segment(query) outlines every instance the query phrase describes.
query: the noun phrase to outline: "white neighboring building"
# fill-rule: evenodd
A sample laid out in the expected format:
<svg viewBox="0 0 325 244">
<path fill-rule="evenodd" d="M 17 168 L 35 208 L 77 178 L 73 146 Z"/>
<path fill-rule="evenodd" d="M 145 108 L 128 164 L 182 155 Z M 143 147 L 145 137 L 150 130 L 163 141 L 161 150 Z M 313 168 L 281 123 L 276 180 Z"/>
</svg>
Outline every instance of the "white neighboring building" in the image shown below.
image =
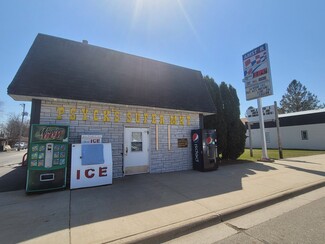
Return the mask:
<svg viewBox="0 0 325 244">
<path fill-rule="evenodd" d="M 318 110 L 312 110 L 279 115 L 280 125 L 280 135 L 283 149 L 300 149 L 321 150 L 325 150 L 325 109 L 320 109 Z M 267 146 L 269 148 L 278 148 L 277 132 L 276 125 L 274 121 L 265 122 L 265 130 Z M 259 123 L 251 124 L 252 148 L 261 148 L 261 138 L 259 126 Z M 246 143 L 246 147 L 249 148 L 249 139 L 247 136 Z M 248 129 L 246 135 L 250 135 Z"/>
</svg>

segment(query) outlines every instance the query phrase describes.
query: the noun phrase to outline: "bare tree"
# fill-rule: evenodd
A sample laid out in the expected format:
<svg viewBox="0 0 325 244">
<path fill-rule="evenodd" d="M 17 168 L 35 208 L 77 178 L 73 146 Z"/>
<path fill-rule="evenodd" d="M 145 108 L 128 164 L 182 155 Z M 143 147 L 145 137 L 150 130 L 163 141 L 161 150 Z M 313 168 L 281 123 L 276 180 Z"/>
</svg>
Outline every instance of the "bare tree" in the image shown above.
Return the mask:
<svg viewBox="0 0 325 244">
<path fill-rule="evenodd" d="M 4 126 L 4 132 L 6 137 L 7 137 L 9 144 L 9 145 L 13 146 L 15 143 L 19 141 L 19 136 L 21 123 L 21 119 L 19 115 L 11 114 L 7 122 Z M 29 129 L 29 121 L 26 121 L 22 126 L 22 136 L 24 137 L 28 137 Z"/>
</svg>

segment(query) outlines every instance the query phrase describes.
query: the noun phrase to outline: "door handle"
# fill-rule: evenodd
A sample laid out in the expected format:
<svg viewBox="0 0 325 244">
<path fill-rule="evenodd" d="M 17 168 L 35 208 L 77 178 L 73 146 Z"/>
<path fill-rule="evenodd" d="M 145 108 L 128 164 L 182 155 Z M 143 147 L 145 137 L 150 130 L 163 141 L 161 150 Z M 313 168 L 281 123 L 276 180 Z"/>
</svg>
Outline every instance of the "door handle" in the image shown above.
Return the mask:
<svg viewBox="0 0 325 244">
<path fill-rule="evenodd" d="M 127 156 L 128 152 L 128 147 L 126 147 L 125 152 L 125 156 Z"/>
</svg>

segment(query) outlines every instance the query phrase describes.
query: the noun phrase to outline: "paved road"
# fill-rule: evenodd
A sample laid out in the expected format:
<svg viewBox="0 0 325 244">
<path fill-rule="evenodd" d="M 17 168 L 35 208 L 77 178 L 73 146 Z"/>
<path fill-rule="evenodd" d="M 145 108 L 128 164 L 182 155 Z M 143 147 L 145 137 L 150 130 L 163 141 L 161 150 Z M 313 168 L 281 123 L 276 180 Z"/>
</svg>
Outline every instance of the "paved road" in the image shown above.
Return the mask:
<svg viewBox="0 0 325 244">
<path fill-rule="evenodd" d="M 25 188 L 26 176 L 27 167 L 26 166 L 24 167 L 20 164 L 22 160 L 23 156 L 27 151 L 28 150 L 22 150 L 20 151 L 19 151 L 0 152 L 0 192 L 19 190 L 23 189 Z"/>
<path fill-rule="evenodd" d="M 239 233 L 217 243 L 219 244 L 248 243 L 320 243 L 324 243 L 325 239 L 325 198 L 322 198 L 304 206 L 254 227 L 247 230 L 240 230 Z"/>
<path fill-rule="evenodd" d="M 232 244 L 236 243 L 240 244 L 245 243 L 310 243 L 324 243 L 325 237 L 325 187 L 294 198 L 268 207 L 210 227 L 187 235 L 168 242 L 169 243 L 185 244 L 196 243 L 203 243 Z"/>
<path fill-rule="evenodd" d="M 20 151 L 16 151 L 0 152 L 0 166 L 5 166 L 5 165 L 21 163 L 22 159 L 24 154 L 27 153 L 27 150 L 22 150 Z"/>
<path fill-rule="evenodd" d="M 209 243 L 206 234 L 215 234 L 212 243 L 251 229 L 271 219 L 286 213 L 293 209 L 312 202 L 319 196 L 325 197 L 325 189 L 312 197 L 300 196 L 284 205 L 269 209 L 265 208 L 255 212 L 244 218 L 228 219 L 235 214 L 240 214 L 244 207 L 250 209 L 263 206 L 263 203 L 280 200 L 289 196 L 324 184 L 324 175 L 325 159 L 324 155 L 315 155 L 287 161 L 283 160 L 272 163 L 247 163 L 231 165 L 222 167 L 218 170 L 204 173 L 195 171 L 174 172 L 163 174 L 150 174 L 136 175 L 115 179 L 112 185 L 82 189 L 60 191 L 38 194 L 25 195 L 25 190 L 0 193 L 0 229 L 1 243 L 19 243 L 23 242 L 36 243 L 123 243 L 153 241 L 150 243 L 161 243 L 186 232 L 191 227 L 202 227 L 208 224 L 216 223 L 221 219 L 226 220 L 217 226 L 215 231 L 210 230 L 206 233 L 197 235 L 198 239 L 191 238 L 186 244 L 193 243 Z M 218 231 L 219 226 L 226 230 Z"/>
</svg>

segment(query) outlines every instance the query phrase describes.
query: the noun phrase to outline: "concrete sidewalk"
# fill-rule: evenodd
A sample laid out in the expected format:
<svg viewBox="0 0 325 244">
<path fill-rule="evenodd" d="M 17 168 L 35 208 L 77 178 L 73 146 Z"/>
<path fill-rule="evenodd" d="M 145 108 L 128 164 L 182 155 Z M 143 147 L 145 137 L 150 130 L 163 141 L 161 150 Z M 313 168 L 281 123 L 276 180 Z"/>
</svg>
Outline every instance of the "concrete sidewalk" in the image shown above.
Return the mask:
<svg viewBox="0 0 325 244">
<path fill-rule="evenodd" d="M 130 176 L 114 180 L 112 185 L 92 188 L 54 192 L 42 194 L 26 195 L 24 191 L 17 191 L 0 193 L 0 230 L 1 242 L 6 243 L 28 242 L 33 243 L 106 243 L 147 242 L 158 243 L 195 229 L 210 225 L 246 212 L 325 185 L 325 154 L 313 156 L 303 157 L 282 160 L 278 160 L 273 163 L 247 163 L 224 166 L 217 171 L 209 172 L 186 171 L 160 174 L 149 174 Z"/>
</svg>

